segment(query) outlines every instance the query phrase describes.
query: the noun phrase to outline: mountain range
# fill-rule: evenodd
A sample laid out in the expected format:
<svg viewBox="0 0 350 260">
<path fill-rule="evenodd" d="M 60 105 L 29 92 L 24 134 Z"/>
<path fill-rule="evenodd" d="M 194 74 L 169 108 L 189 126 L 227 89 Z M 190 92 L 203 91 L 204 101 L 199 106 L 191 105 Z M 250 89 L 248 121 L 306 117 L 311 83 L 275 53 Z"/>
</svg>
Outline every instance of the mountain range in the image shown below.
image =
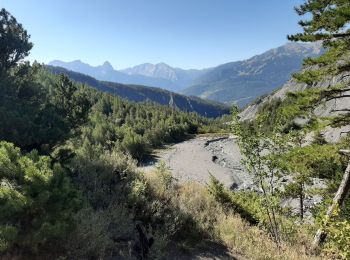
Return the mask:
<svg viewBox="0 0 350 260">
<path fill-rule="evenodd" d="M 175 68 L 163 63 L 154 64 L 146 63 L 130 68 L 119 70 L 115 70 L 109 62 L 94 67 L 79 60 L 68 62 L 57 60 L 50 62 L 49 65 L 62 68 L 92 76 L 98 80 L 128 84 L 140 85 L 157 87 L 191 96 L 195 96 L 211 100 L 222 102 L 229 104 L 235 103 L 241 106 L 245 106 L 253 100 L 262 95 L 269 93 L 282 85 L 290 78 L 291 74 L 301 69 L 303 59 L 320 55 L 323 50 L 321 44 L 297 43 L 288 43 L 280 47 L 275 48 L 246 60 L 232 62 L 220 65 L 216 67 L 198 70 L 194 69 L 187 70 L 179 68 Z"/>
<path fill-rule="evenodd" d="M 100 81 L 90 76 L 81 73 L 68 70 L 64 68 L 47 65 L 46 67 L 52 74 L 65 74 L 72 80 L 89 86 L 102 91 L 110 93 L 135 102 L 145 102 L 149 101 L 157 103 L 161 105 L 169 106 L 175 109 L 179 109 L 183 111 L 194 112 L 206 117 L 218 117 L 230 113 L 230 107 L 214 101 L 204 100 L 197 97 L 188 97 L 183 95 L 159 88 L 139 85 L 122 84 L 113 82 L 104 81 Z"/>
<path fill-rule="evenodd" d="M 77 60 L 70 62 L 65 62 L 58 60 L 54 60 L 48 64 L 57 67 L 62 67 L 72 71 L 82 73 L 93 77 L 99 80 L 121 83 L 122 84 L 130 84 L 143 85 L 163 88 L 164 89 L 178 92 L 190 84 L 197 78 L 204 74 L 208 70 L 185 70 L 171 67 L 164 63 L 153 64 L 147 63 L 122 70 L 115 70 L 108 61 L 99 66 L 92 66 L 81 61 Z"/>
<path fill-rule="evenodd" d="M 226 103 L 235 103 L 241 106 L 244 106 L 260 96 L 271 92 L 285 83 L 291 76 L 291 74 L 301 69 L 303 60 L 307 57 L 312 57 L 320 55 L 323 49 L 321 44 L 289 43 L 278 48 L 272 49 L 260 55 L 258 55 L 246 60 L 224 64 L 212 69 L 194 81 L 191 86 L 183 90 L 182 93 L 188 95 L 193 95 L 208 99 L 214 100 Z"/>
</svg>

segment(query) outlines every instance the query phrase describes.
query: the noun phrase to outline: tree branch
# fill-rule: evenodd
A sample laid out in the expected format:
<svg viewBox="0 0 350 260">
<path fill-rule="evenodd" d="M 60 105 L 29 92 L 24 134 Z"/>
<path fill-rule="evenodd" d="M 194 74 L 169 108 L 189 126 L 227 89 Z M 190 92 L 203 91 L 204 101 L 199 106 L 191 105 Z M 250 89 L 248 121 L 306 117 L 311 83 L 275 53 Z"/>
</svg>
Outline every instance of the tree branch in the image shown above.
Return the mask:
<svg viewBox="0 0 350 260">
<path fill-rule="evenodd" d="M 350 95 L 343 95 L 341 96 L 330 97 L 325 100 L 327 101 L 334 100 L 335 99 L 346 98 L 350 98 Z"/>
<path fill-rule="evenodd" d="M 350 109 L 334 109 L 329 112 L 350 112 Z"/>
<path fill-rule="evenodd" d="M 336 34 L 331 34 L 332 37 L 337 38 L 350 37 L 350 33 L 340 33 Z"/>
</svg>

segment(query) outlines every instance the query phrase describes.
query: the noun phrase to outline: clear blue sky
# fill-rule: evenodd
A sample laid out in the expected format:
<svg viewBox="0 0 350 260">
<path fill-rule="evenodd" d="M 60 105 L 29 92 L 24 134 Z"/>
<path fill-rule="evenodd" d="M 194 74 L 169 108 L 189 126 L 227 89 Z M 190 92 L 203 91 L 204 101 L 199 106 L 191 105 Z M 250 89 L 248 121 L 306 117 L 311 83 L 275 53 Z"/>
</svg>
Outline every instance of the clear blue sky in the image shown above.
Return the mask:
<svg viewBox="0 0 350 260">
<path fill-rule="evenodd" d="M 304 0 L 55 0 L 0 0 L 0 7 L 4 7 L 20 21 L 31 35 L 34 46 L 29 58 L 44 63 L 57 59 L 68 61 L 79 59 L 93 65 L 102 64 L 106 59 L 117 69 L 124 68 L 146 62 L 156 63 L 164 62 L 170 65 L 185 68 L 201 68 L 214 66 L 222 63 L 244 59 L 281 45 L 287 42 L 286 35 L 300 31 L 297 22 L 299 18 L 292 7 L 301 4 Z"/>
</svg>

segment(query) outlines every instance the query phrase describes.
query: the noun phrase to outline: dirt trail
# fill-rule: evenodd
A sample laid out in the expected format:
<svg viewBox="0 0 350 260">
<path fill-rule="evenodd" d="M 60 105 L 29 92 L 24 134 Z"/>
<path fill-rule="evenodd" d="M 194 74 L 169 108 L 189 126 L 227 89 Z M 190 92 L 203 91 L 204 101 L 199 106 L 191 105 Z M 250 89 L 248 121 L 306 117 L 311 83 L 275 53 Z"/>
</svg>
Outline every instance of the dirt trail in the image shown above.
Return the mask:
<svg viewBox="0 0 350 260">
<path fill-rule="evenodd" d="M 182 181 L 196 181 L 203 184 L 208 183 L 210 174 L 214 176 L 227 187 L 232 188 L 243 188 L 251 184 L 252 180 L 251 176 L 245 171 L 240 162 L 242 157 L 234 138 L 230 137 L 223 138 L 199 136 L 198 137 L 170 146 L 165 149 L 159 150 L 155 152 L 155 160 L 152 161 L 147 165 L 140 168 L 146 171 L 154 169 L 155 165 L 161 161 L 164 161 L 169 168 L 174 177 Z"/>
</svg>

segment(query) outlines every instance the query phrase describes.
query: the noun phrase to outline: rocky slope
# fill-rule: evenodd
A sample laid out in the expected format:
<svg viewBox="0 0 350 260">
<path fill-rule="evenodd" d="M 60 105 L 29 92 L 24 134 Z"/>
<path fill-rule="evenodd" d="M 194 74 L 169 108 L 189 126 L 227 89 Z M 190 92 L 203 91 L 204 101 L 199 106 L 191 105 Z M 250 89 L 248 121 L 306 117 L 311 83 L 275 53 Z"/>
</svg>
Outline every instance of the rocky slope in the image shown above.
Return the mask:
<svg viewBox="0 0 350 260">
<path fill-rule="evenodd" d="M 241 120 L 251 120 L 255 118 L 262 107 L 268 103 L 278 99 L 284 101 L 288 92 L 293 92 L 302 91 L 308 89 L 326 89 L 339 84 L 350 84 L 350 71 L 346 71 L 334 77 L 329 77 L 312 85 L 308 85 L 304 83 L 299 83 L 294 79 L 290 80 L 280 88 L 271 94 L 258 100 L 244 109 L 240 114 Z M 317 117 L 334 117 L 346 113 L 338 110 L 346 109 L 350 109 L 350 97 L 346 96 L 350 94 L 350 90 L 342 94 L 344 97 L 323 102 L 314 108 L 311 112 Z M 321 132 L 327 142 L 334 143 L 338 142 L 345 132 L 350 131 L 350 126 L 346 125 L 338 128 L 327 126 Z M 308 136 L 312 135 L 312 133 Z"/>
</svg>

